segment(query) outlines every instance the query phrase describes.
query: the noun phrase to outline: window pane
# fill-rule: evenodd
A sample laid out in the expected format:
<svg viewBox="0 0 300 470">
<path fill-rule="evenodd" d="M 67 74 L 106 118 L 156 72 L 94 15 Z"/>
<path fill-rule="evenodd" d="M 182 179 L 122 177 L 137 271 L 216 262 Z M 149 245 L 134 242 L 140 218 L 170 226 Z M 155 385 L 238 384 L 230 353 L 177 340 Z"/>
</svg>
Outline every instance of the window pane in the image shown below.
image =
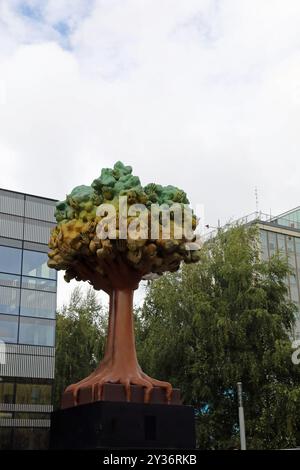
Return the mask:
<svg viewBox="0 0 300 470">
<path fill-rule="evenodd" d="M 0 313 L 6 314 L 17 315 L 19 312 L 20 294 L 20 290 L 15 288 L 9 287 L 0 286 Z"/>
<path fill-rule="evenodd" d="M 0 315 L 0 339 L 8 343 L 16 343 L 17 341 L 18 329 L 18 317 L 12 317 L 5 315 Z"/>
<path fill-rule="evenodd" d="M 0 403 L 5 403 L 9 404 L 14 402 L 14 383 L 0 382 Z"/>
<path fill-rule="evenodd" d="M 289 253 L 288 258 L 288 263 L 290 267 L 293 271 L 294 272 L 295 272 L 296 266 L 296 261 L 295 254 L 293 253 Z"/>
<path fill-rule="evenodd" d="M 21 277 L 17 275 L 13 274 L 8 274 L 0 273 L 0 285 L 2 286 L 6 286 L 19 288 L 20 286 L 20 281 Z"/>
<path fill-rule="evenodd" d="M 14 414 L 14 418 L 17 419 L 50 419 L 50 414 L 48 413 L 44 413 L 26 412 L 15 412 Z"/>
<path fill-rule="evenodd" d="M 43 345 L 46 346 L 54 346 L 55 332 L 55 322 L 50 320 L 46 320 L 20 317 L 20 323 L 19 342 L 22 344 Z"/>
<path fill-rule="evenodd" d="M 12 412 L 2 411 L 0 409 L 0 420 L 3 419 L 11 419 L 13 418 L 13 414 Z"/>
<path fill-rule="evenodd" d="M 0 246 L 0 271 L 5 273 L 9 273 L 20 274 L 21 272 L 21 259 L 22 253 L 20 249 L 2 246 Z"/>
<path fill-rule="evenodd" d="M 22 288 L 31 289 L 41 290 L 45 291 L 56 292 L 56 281 L 47 279 L 42 279 L 31 277 L 23 277 L 22 280 Z M 0 274 L 0 278 L 1 280 L 1 276 Z"/>
<path fill-rule="evenodd" d="M 276 250 L 277 250 L 276 236 L 277 235 L 269 231 L 268 235 L 269 245 L 269 249 L 270 257 L 274 255 Z"/>
<path fill-rule="evenodd" d="M 29 384 L 17 383 L 16 388 L 16 403 L 19 404 L 51 404 L 51 398 L 52 386 L 48 384 Z"/>
<path fill-rule="evenodd" d="M 55 318 L 56 302 L 56 294 L 54 293 L 45 292 L 29 290 L 23 290 L 21 296 L 21 306 L 20 313 L 21 315 L 38 317 Z"/>
<path fill-rule="evenodd" d="M 278 246 L 278 250 L 279 250 L 281 254 L 285 254 L 286 252 L 285 239 L 285 235 L 279 234 L 277 234 Z"/>
<path fill-rule="evenodd" d="M 261 243 L 263 246 L 267 246 L 267 232 L 265 230 L 261 230 L 260 233 Z"/>
<path fill-rule="evenodd" d="M 23 257 L 23 267 L 22 272 L 24 275 L 38 277 L 43 278 L 56 279 L 56 272 L 54 269 L 50 269 L 47 265 L 48 257 L 46 253 L 30 251 L 24 250 Z"/>
<path fill-rule="evenodd" d="M 261 245 L 261 249 L 262 259 L 266 261 L 267 259 L 268 261 L 268 250 L 267 237 L 267 233 L 265 230 L 261 230 L 260 233 Z"/>
<path fill-rule="evenodd" d="M 298 302 L 299 301 L 298 286 L 296 285 L 291 285 L 290 288 L 291 296 L 291 300 L 294 301 Z"/>
<path fill-rule="evenodd" d="M 292 237 L 287 237 L 287 248 L 288 252 L 293 252 L 295 251 L 294 242 L 294 238 Z"/>
</svg>

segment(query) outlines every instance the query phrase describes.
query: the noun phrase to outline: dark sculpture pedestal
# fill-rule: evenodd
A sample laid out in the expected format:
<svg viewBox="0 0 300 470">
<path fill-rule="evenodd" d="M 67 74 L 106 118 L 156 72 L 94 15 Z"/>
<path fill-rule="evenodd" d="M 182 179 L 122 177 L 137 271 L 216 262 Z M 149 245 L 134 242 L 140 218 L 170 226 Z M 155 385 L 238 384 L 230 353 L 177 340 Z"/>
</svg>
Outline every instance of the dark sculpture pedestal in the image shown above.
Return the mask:
<svg viewBox="0 0 300 470">
<path fill-rule="evenodd" d="M 132 449 L 136 448 L 189 449 L 195 448 L 195 431 L 194 412 L 192 407 L 180 405 L 176 405 L 133 403 L 110 401 L 99 401 L 53 412 L 51 421 L 50 444 L 50 449 L 100 449 L 123 448 Z"/>
</svg>

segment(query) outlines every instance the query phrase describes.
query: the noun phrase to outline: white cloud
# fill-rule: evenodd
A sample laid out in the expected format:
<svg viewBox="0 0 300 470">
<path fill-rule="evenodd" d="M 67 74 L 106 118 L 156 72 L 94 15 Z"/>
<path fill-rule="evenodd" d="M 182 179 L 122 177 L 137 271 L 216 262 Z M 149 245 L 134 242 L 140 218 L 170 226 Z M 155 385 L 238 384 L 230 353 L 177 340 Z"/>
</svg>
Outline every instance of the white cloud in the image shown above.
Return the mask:
<svg viewBox="0 0 300 470">
<path fill-rule="evenodd" d="M 2 163 L 0 186 L 61 198 L 75 185 L 91 182 L 103 166 L 109 166 L 119 159 L 131 164 L 144 183 L 154 180 L 166 184 L 174 184 L 186 189 L 193 203 L 204 203 L 207 221 L 213 224 L 255 210 L 254 187 L 258 186 L 261 210 L 279 212 L 299 204 L 299 181 L 300 54 L 299 43 L 300 3 L 296 0 L 279 1 L 275 0 L 188 0 L 140 0 L 58 1 L 27 2 L 0 0 L 0 81 L 5 84 L 6 101 L 0 104 L 0 155 Z M 40 17 L 35 19 L 21 13 L 21 3 L 35 9 L 39 5 Z M 63 35 L 55 28 L 58 23 L 67 25 Z"/>
</svg>

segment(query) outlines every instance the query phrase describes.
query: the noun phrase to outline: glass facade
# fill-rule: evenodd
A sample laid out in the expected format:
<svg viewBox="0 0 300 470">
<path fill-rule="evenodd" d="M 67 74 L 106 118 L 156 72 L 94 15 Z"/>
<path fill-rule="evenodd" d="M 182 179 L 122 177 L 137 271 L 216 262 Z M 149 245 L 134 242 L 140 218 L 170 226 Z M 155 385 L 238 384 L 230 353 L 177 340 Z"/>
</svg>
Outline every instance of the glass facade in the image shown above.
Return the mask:
<svg viewBox="0 0 300 470">
<path fill-rule="evenodd" d="M 33 381 L 28 383 L 20 381 L 16 382 L 9 379 L 11 381 L 0 381 L 0 403 L 11 404 L 15 403 L 18 404 L 41 405 L 51 405 L 52 395 L 52 385 L 48 380 L 47 383 L 39 382 L 37 383 Z"/>
<path fill-rule="evenodd" d="M 0 246 L 0 271 L 3 273 L 17 274 L 21 274 L 22 251 L 21 250 L 17 248 L 13 248 L 5 246 Z"/>
<path fill-rule="evenodd" d="M 4 382 L 0 382 L 0 401 L 1 403 L 10 404 L 14 402 L 14 384 L 9 382 L 8 383 Z"/>
<path fill-rule="evenodd" d="M 46 405 L 51 404 L 52 386 L 48 384 L 34 383 L 16 383 L 16 403 L 41 404 Z"/>
<path fill-rule="evenodd" d="M 54 346 L 55 328 L 55 322 L 50 320 L 51 321 L 37 318 L 20 318 L 19 335 L 19 342 L 25 344 L 35 345 Z"/>
<path fill-rule="evenodd" d="M 17 343 L 18 335 L 18 317 L 15 317 L 7 315 L 0 315 L 0 337 L 2 341 L 4 341 L 5 344 L 10 343 Z"/>
<path fill-rule="evenodd" d="M 298 229 L 299 231 L 300 227 L 300 209 L 299 207 L 295 209 L 273 219 L 273 223 L 283 226 Z"/>
<path fill-rule="evenodd" d="M 47 265 L 48 258 L 47 253 L 38 252 L 25 250 L 23 254 L 22 275 L 30 276 L 35 278 L 56 279 L 56 270 L 50 269 Z"/>
<path fill-rule="evenodd" d="M 263 228 L 260 229 L 261 251 L 263 260 L 268 260 L 276 253 L 277 253 L 286 258 L 293 273 L 286 279 L 289 295 L 289 299 L 298 306 L 298 311 L 294 333 L 295 339 L 300 339 L 300 231 L 293 229 L 289 231 L 285 230 L 285 233 L 278 231 L 278 226 L 274 232 L 270 226 L 266 224 Z M 276 219 L 276 224 L 281 218 Z"/>
<path fill-rule="evenodd" d="M 17 315 L 18 315 L 19 311 L 20 297 L 20 289 L 12 287 L 0 286 L 0 314 Z"/>
<path fill-rule="evenodd" d="M 7 352 L 5 365 L 0 364 L 0 417 L 0 449 L 22 449 L 47 448 L 47 443 L 54 368 L 56 296 L 56 271 L 48 268 L 47 263 L 48 242 L 51 228 L 55 225 L 54 212 L 56 201 L 0 189 L 0 340 L 5 343 Z"/>
</svg>

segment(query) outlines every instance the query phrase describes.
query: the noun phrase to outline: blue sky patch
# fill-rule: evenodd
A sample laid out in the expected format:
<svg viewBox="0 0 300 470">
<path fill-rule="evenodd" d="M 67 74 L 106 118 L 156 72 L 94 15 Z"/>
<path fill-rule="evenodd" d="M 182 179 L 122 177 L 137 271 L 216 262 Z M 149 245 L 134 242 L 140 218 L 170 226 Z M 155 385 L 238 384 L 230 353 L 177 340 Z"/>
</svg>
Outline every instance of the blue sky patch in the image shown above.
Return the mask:
<svg viewBox="0 0 300 470">
<path fill-rule="evenodd" d="M 37 7 L 33 7 L 27 3 L 25 2 L 23 2 L 19 4 L 18 9 L 19 13 L 23 16 L 28 18 L 32 20 L 38 21 L 42 21 L 42 17 L 41 10 Z"/>
<path fill-rule="evenodd" d="M 70 33 L 70 29 L 69 25 L 65 22 L 63 21 L 61 21 L 53 25 L 53 28 L 60 34 L 65 37 L 69 35 Z"/>
</svg>

